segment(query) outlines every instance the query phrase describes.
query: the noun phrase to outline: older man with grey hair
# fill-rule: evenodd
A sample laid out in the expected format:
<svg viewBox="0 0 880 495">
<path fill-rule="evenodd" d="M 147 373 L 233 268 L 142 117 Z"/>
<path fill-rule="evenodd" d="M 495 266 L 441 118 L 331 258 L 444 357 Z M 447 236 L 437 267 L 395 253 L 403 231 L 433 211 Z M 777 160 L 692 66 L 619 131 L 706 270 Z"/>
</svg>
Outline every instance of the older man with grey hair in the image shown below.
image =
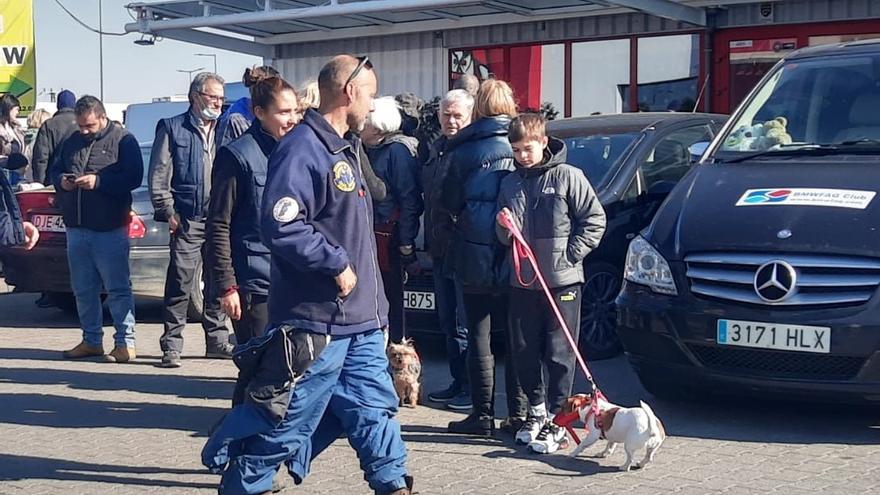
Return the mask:
<svg viewBox="0 0 880 495">
<path fill-rule="evenodd" d="M 454 410 L 469 411 L 472 405 L 469 390 L 468 374 L 466 364 L 468 330 L 465 325 L 466 318 L 464 313 L 461 288 L 457 286 L 447 263 L 447 253 L 452 240 L 454 223 L 450 212 L 443 207 L 438 194 L 449 169 L 446 153 L 447 143 L 471 122 L 474 100 L 473 96 L 465 89 L 455 89 L 448 92 L 441 101 L 438 118 L 440 122 L 442 134 L 433 144 L 423 172 L 423 183 L 425 210 L 425 237 L 433 263 L 433 275 L 439 326 L 447 338 L 447 355 L 452 382 L 446 389 L 432 392 L 427 397 L 432 402 L 445 403 L 447 407 Z"/>
<path fill-rule="evenodd" d="M 156 221 L 168 223 L 170 235 L 170 258 L 165 284 L 164 302 L 165 306 L 164 331 L 159 343 L 163 352 L 161 367 L 175 368 L 181 365 L 180 357 L 183 346 L 183 331 L 191 303 L 191 295 L 198 286 L 194 279 L 202 264 L 205 233 L 205 224 L 210 194 L 211 170 L 219 140 L 216 135 L 217 120 L 221 113 L 224 97 L 224 80 L 216 74 L 205 72 L 197 75 L 190 84 L 189 95 L 190 108 L 184 113 L 158 122 L 149 168 L 149 186 Z M 212 284 L 205 280 L 202 309 L 202 324 L 206 337 L 206 358 L 231 358 L 233 346 L 228 342 L 228 329 L 216 294 L 211 293 Z M 203 278 L 210 275 L 210 269 L 202 269 Z"/>
</svg>

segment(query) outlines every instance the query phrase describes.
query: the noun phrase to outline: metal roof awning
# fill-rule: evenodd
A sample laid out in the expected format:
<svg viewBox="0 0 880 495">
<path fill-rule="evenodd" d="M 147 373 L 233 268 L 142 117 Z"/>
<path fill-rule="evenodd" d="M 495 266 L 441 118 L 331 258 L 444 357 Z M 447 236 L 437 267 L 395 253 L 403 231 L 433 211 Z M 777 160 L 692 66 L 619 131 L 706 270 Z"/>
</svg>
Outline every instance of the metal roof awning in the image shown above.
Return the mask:
<svg viewBox="0 0 880 495">
<path fill-rule="evenodd" d="M 581 15 L 609 14 L 636 11 L 698 26 L 706 26 L 706 13 L 702 5 L 742 2 L 712 2 L 660 0 L 166 0 L 130 3 L 127 7 L 136 13 L 137 21 L 125 25 L 126 32 L 137 32 L 243 52 L 270 58 L 274 56 L 274 45 L 299 42 L 405 33 L 556 19 Z"/>
</svg>

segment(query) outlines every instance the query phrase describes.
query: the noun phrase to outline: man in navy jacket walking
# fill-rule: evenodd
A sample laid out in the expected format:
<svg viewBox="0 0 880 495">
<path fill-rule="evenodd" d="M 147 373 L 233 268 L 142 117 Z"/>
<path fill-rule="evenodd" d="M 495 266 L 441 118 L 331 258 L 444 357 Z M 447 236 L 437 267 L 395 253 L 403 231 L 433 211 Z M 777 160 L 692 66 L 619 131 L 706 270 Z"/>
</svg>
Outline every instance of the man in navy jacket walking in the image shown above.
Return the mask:
<svg viewBox="0 0 880 495">
<path fill-rule="evenodd" d="M 204 464 L 223 473 L 220 494 L 263 493 L 270 490 L 276 469 L 284 462 L 298 484 L 308 473 L 311 460 L 344 433 L 357 453 L 368 484 L 378 494 L 409 495 L 413 479 L 406 474 L 406 452 L 395 416 L 399 401 L 390 378 L 385 350 L 388 305 L 377 266 L 371 198 L 363 177 L 359 155 L 360 141 L 351 134 L 362 129 L 377 89 L 377 78 L 368 59 L 342 55 L 332 58 L 319 73 L 321 108 L 305 112 L 303 121 L 281 140 L 269 160 L 269 169 L 262 203 L 261 236 L 272 254 L 268 333 L 237 349 L 234 359 L 248 381 L 244 402 L 229 413 L 202 450 Z"/>
</svg>

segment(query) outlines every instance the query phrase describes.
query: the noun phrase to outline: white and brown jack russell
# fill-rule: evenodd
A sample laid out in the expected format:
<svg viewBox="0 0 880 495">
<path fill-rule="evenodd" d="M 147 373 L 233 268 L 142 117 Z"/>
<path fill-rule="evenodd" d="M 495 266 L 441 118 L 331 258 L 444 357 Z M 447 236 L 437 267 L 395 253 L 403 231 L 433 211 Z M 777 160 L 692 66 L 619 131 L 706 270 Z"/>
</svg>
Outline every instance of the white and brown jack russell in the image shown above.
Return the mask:
<svg viewBox="0 0 880 495">
<path fill-rule="evenodd" d="M 640 401 L 640 407 L 626 408 L 612 404 L 599 395 L 598 404 L 598 415 L 593 411 L 591 395 L 579 394 L 567 399 L 562 414 L 577 412 L 580 419 L 588 429 L 588 433 L 570 454 L 573 458 L 602 438 L 608 441 L 606 448 L 598 457 L 605 458 L 613 453 L 618 444 L 623 443 L 627 461 L 621 466 L 621 470 L 626 471 L 643 468 L 651 461 L 666 438 L 665 430 L 661 422 L 647 404 Z M 633 463 L 634 454 L 641 449 L 646 449 L 646 455 L 640 463 Z"/>
</svg>

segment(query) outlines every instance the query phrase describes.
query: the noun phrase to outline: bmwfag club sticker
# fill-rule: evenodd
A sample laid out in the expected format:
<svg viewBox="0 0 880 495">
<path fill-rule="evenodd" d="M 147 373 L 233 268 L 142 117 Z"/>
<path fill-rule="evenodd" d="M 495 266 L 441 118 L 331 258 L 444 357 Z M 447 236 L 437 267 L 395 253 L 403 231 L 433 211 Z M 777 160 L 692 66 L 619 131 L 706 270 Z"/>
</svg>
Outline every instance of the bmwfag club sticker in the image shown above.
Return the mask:
<svg viewBox="0 0 880 495">
<path fill-rule="evenodd" d="M 798 206 L 836 207 L 855 209 L 866 209 L 876 195 L 875 191 L 848 190 L 842 189 L 786 188 L 777 188 L 775 189 L 750 189 L 746 191 L 734 206 L 771 206 L 775 205 Z"/>
</svg>

